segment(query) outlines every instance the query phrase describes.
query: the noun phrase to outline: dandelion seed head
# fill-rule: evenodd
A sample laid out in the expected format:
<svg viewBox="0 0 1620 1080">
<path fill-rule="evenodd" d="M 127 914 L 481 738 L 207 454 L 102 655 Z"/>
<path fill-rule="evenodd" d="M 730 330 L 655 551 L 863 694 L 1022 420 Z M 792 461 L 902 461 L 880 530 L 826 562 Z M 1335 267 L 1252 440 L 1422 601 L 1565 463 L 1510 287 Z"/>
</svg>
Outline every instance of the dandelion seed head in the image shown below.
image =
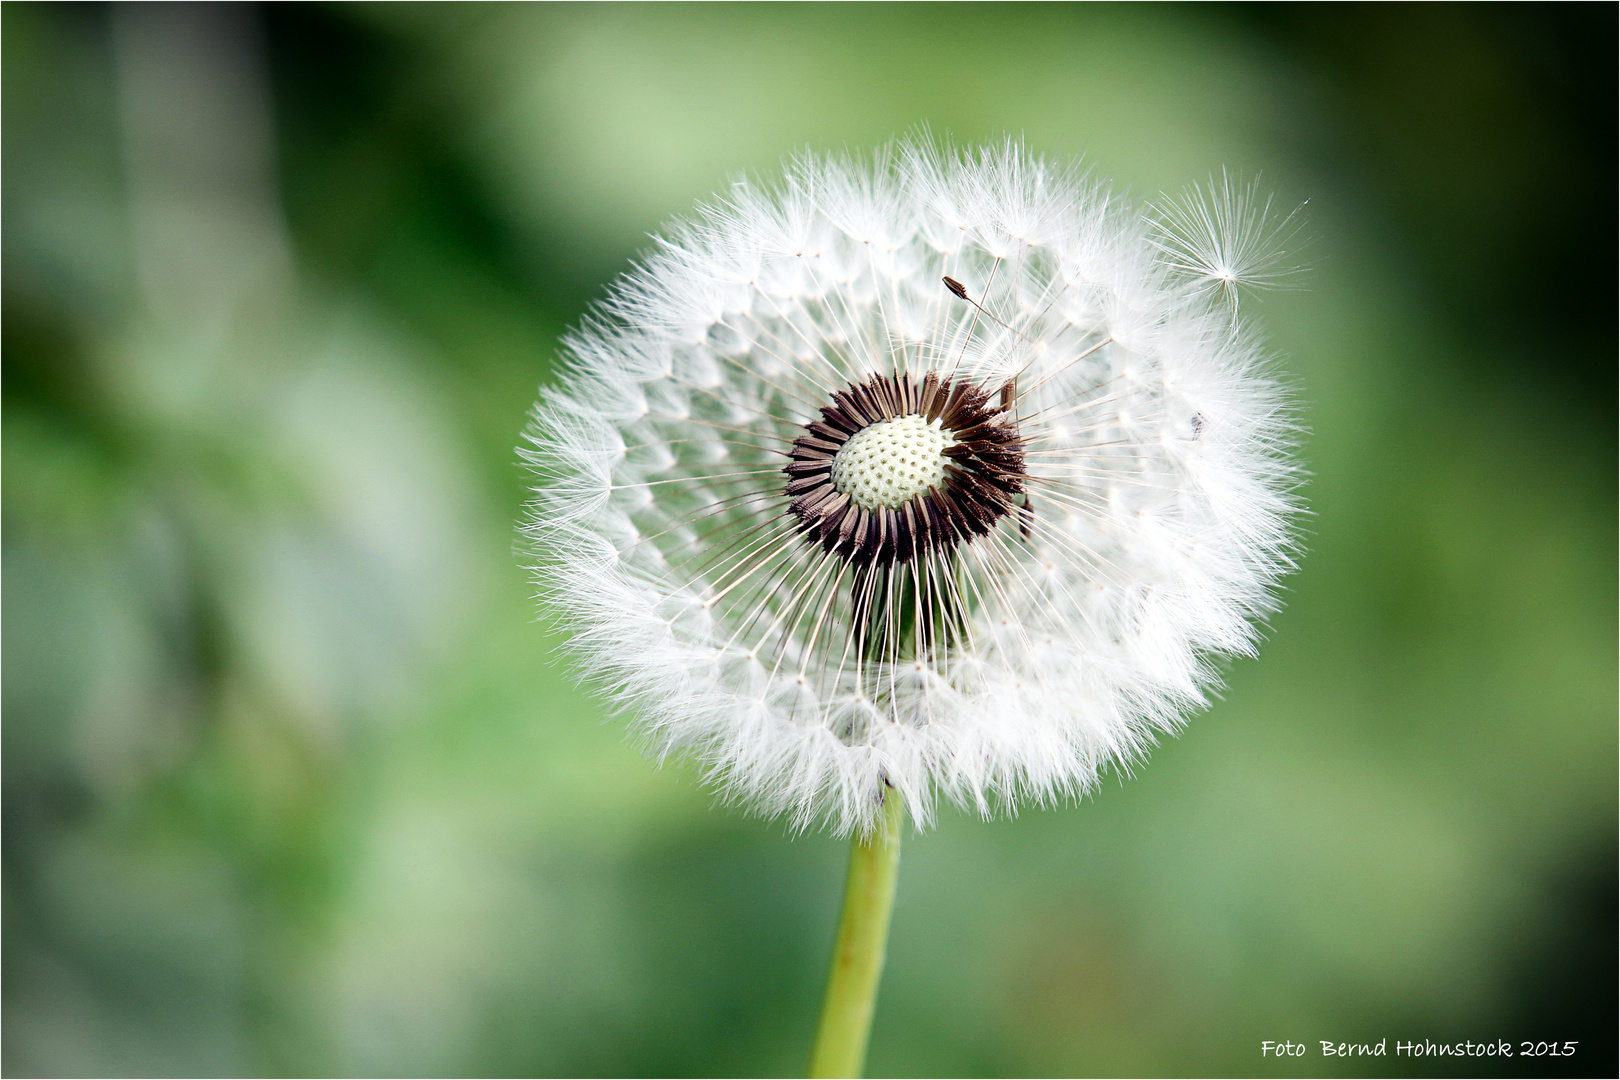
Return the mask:
<svg viewBox="0 0 1620 1080">
<path fill-rule="evenodd" d="M 972 153 L 898 142 L 865 161 L 803 156 L 773 186 L 744 182 L 674 226 L 565 342 L 565 376 L 537 407 L 527 457 L 539 475 L 529 526 L 544 595 L 568 618 L 580 666 L 627 713 L 653 753 L 693 759 L 722 796 L 756 811 L 844 833 L 870 830 L 884 790 L 904 799 L 914 822 L 926 826 L 941 795 L 982 815 L 1060 801 L 1089 791 L 1105 768 L 1128 766 L 1205 700 L 1219 655 L 1248 655 L 1290 557 L 1295 471 L 1287 396 L 1265 370 L 1257 337 L 1213 281 L 1244 282 L 1245 219 L 1237 202 L 1194 222 L 1214 236 L 1201 263 L 1168 241 L 1188 220 L 1134 208 L 1074 166 L 1041 160 L 1012 142 Z"/>
</svg>

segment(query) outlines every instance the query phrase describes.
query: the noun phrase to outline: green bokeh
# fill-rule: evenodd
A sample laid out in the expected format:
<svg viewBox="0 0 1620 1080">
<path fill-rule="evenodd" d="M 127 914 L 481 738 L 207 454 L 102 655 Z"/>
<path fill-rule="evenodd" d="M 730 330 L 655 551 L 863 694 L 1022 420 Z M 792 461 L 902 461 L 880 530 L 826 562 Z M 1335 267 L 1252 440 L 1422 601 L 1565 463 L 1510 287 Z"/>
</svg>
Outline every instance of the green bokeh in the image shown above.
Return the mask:
<svg viewBox="0 0 1620 1080">
<path fill-rule="evenodd" d="M 841 884 L 843 844 L 719 809 L 678 762 L 655 768 L 571 679 L 526 581 L 514 531 L 526 483 L 513 449 L 561 333 L 664 222 L 742 173 L 768 173 L 796 149 L 863 149 L 921 127 L 966 143 L 1019 134 L 1038 152 L 1079 156 L 1141 199 L 1181 190 L 1225 166 L 1306 209 L 1298 286 L 1254 299 L 1308 426 L 1305 554 L 1259 660 L 1231 664 L 1224 699 L 1136 771 L 1079 804 L 988 824 L 956 813 L 908 843 L 870 1064 L 873 1075 L 1358 1075 L 1369 1065 L 1321 1058 L 1317 1040 L 1581 1040 L 1569 1061 L 1373 1062 L 1389 1074 L 1607 1074 L 1615 1061 L 1616 675 L 1614 9 L 622 5 L 103 8 L 4 4 L 4 1071 L 9 1075 L 794 1075 L 804 1066 Z M 1264 1039 L 1309 1043 L 1305 1058 L 1262 1060 Z"/>
</svg>

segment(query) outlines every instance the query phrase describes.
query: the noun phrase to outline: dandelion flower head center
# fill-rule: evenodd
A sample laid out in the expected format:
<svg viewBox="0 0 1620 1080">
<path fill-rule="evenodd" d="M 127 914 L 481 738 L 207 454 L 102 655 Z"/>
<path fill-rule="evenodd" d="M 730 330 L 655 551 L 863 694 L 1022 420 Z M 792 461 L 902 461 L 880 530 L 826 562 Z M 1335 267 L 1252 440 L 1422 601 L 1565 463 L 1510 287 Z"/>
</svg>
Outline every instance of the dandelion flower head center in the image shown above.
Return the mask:
<svg viewBox="0 0 1620 1080">
<path fill-rule="evenodd" d="M 944 452 L 955 438 L 944 430 L 939 419 L 929 422 L 915 412 L 904 416 L 871 424 L 850 438 L 833 459 L 832 476 L 835 489 L 850 496 L 856 504 L 871 512 L 883 507 L 898 511 L 909 499 L 937 487 L 943 481 L 948 460 Z"/>
<path fill-rule="evenodd" d="M 904 371 L 870 376 L 831 394 L 818 419 L 807 423 L 794 443 L 784 491 L 791 501 L 786 511 L 802 534 L 816 538 L 826 550 L 855 565 L 891 566 L 931 552 L 943 552 L 990 532 L 1015 506 L 1025 487 L 1024 441 L 1000 397 L 971 381 L 929 372 L 919 379 Z"/>
</svg>

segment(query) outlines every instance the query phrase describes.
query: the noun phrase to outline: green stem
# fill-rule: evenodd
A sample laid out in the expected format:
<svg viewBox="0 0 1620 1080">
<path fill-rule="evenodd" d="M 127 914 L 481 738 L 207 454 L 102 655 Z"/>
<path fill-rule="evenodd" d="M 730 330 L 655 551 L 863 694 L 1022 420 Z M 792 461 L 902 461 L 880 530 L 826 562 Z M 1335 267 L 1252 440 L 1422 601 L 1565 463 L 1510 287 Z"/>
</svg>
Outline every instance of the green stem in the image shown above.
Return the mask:
<svg viewBox="0 0 1620 1080">
<path fill-rule="evenodd" d="M 904 802 L 893 789 L 885 789 L 885 802 L 871 836 L 864 838 L 857 836 L 852 847 L 842 913 L 818 1031 L 809 1067 L 810 1078 L 858 1077 L 862 1074 L 878 985 L 883 965 L 896 882 Z"/>
</svg>

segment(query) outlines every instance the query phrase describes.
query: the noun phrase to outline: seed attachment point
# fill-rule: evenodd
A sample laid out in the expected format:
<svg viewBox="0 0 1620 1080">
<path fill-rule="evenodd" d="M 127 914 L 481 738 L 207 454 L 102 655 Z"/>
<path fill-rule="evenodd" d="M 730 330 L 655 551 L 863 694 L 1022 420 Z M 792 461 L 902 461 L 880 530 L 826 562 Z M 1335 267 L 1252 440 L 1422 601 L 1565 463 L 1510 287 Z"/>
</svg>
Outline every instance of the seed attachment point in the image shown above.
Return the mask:
<svg viewBox="0 0 1620 1080">
<path fill-rule="evenodd" d="M 934 551 L 947 551 L 988 532 L 1014 509 L 1025 485 L 1024 442 L 994 396 L 971 382 L 930 372 L 920 379 L 905 372 L 873 377 L 833 393 L 819 420 L 810 422 L 794 444 L 784 489 L 801 533 L 857 566 L 900 564 Z"/>
</svg>

